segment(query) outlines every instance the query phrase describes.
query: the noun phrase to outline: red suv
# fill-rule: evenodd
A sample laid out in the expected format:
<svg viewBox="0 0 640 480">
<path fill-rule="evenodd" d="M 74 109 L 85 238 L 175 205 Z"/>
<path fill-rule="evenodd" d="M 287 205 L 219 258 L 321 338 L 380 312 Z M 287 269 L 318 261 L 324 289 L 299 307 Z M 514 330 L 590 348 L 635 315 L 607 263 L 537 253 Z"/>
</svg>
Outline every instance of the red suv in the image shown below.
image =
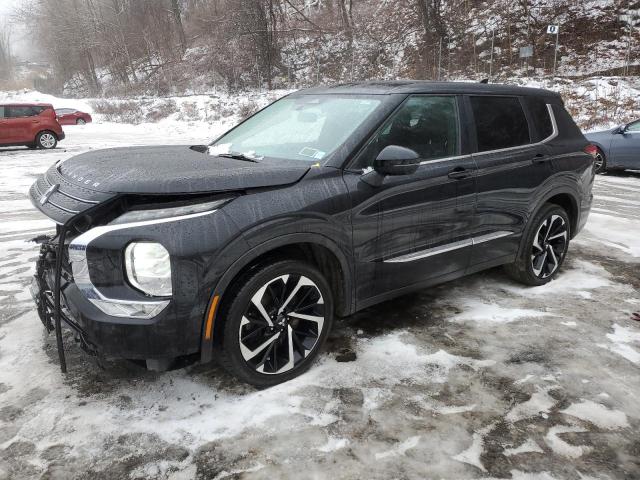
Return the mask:
<svg viewBox="0 0 640 480">
<path fill-rule="evenodd" d="M 0 104 L 0 146 L 18 146 L 22 145 L 34 148 L 54 149 L 58 142 L 66 137 L 58 121 L 52 105 L 40 103 L 32 104 Z"/>
</svg>

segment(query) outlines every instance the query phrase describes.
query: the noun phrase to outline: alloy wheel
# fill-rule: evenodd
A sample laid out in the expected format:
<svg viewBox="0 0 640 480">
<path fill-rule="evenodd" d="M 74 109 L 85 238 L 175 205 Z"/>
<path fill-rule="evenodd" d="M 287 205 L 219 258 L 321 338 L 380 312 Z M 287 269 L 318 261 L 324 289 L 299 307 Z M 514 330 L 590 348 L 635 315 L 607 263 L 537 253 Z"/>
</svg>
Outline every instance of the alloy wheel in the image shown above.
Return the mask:
<svg viewBox="0 0 640 480">
<path fill-rule="evenodd" d="M 280 374 L 295 368 L 314 350 L 322 333 L 325 321 L 324 301 L 318 286 L 310 279 L 302 275 L 286 274 L 274 278 L 261 287 L 252 297 L 241 319 L 238 335 L 241 354 L 246 363 L 257 372 L 265 374 Z"/>
<path fill-rule="evenodd" d="M 40 136 L 40 143 L 43 148 L 48 149 L 52 148 L 55 146 L 56 140 L 54 136 L 49 133 L 45 133 Z"/>
<path fill-rule="evenodd" d="M 568 229 L 565 219 L 559 215 L 555 214 L 546 218 L 539 227 L 534 237 L 531 253 L 531 264 L 534 275 L 542 279 L 546 278 L 554 274 L 558 269 L 566 252 L 568 243 Z"/>
<path fill-rule="evenodd" d="M 594 159 L 594 164 L 595 172 L 598 173 L 602 172 L 604 168 L 605 161 L 603 155 L 598 151 Z"/>
<path fill-rule="evenodd" d="M 77 125 L 85 125 L 86 123 L 87 122 L 83 119 L 79 119 L 76 121 Z"/>
</svg>

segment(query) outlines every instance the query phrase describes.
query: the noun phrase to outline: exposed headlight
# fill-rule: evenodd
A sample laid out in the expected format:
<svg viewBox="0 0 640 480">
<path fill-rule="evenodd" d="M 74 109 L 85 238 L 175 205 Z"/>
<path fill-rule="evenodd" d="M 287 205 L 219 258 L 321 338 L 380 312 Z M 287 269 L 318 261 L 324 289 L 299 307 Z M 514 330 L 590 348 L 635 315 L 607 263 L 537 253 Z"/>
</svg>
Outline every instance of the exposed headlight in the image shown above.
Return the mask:
<svg viewBox="0 0 640 480">
<path fill-rule="evenodd" d="M 213 201 L 180 206 L 179 207 L 159 208 L 132 210 L 121 215 L 109 224 L 114 225 L 150 221 L 174 217 L 205 214 L 214 211 L 230 201 L 236 197 L 224 197 Z"/>
<path fill-rule="evenodd" d="M 133 242 L 128 245 L 125 250 L 125 264 L 127 276 L 130 283 L 136 288 L 147 294 L 154 296 L 170 296 L 172 293 L 170 256 L 168 252 L 161 244 L 153 242 Z"/>
</svg>

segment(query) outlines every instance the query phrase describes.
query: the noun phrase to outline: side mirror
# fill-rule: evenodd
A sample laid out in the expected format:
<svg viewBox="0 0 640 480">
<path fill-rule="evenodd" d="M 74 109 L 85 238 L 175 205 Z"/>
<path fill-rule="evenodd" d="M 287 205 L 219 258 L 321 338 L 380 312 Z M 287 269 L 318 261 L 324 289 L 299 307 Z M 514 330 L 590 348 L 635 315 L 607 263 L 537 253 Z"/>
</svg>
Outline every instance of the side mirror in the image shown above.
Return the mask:
<svg viewBox="0 0 640 480">
<path fill-rule="evenodd" d="M 627 125 L 623 125 L 625 124 L 618 126 L 615 132 L 617 134 L 624 134 L 626 131 Z"/>
<path fill-rule="evenodd" d="M 418 153 L 411 149 L 394 145 L 389 145 L 380 152 L 374 162 L 373 169 L 382 176 L 391 175 L 406 175 L 414 173 L 420 165 L 419 161 L 420 157 Z"/>
</svg>

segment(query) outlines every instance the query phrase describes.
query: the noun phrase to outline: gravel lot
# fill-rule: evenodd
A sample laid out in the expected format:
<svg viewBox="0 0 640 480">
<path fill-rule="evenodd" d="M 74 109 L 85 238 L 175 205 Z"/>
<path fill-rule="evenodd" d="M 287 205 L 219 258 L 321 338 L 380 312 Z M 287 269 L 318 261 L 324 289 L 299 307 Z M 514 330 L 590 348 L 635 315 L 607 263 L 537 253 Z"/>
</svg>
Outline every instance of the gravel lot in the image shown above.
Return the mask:
<svg viewBox="0 0 640 480">
<path fill-rule="evenodd" d="M 202 142 L 184 127 L 95 125 L 67 128 L 68 137 L 55 152 L 0 149 L 3 170 L 0 186 L 0 479 L 45 478 L 67 479 L 208 478 L 402 478 L 465 479 L 469 478 L 560 479 L 638 479 L 640 474 L 640 325 L 629 318 L 632 312 L 640 310 L 640 173 L 599 176 L 595 186 L 596 202 L 587 227 L 571 245 L 566 264 L 558 279 L 543 287 L 525 289 L 509 280 L 498 268 L 377 306 L 338 322 L 325 352 L 311 372 L 289 383 L 261 392 L 237 383 L 214 365 L 198 366 L 162 374 L 150 373 L 124 362 L 111 363 L 101 370 L 67 338 L 69 374 L 60 374 L 53 336 L 45 337 L 28 292 L 37 247 L 24 241 L 48 230 L 52 224 L 34 210 L 24 195 L 35 177 L 55 161 L 94 148 L 117 145 Z M 343 362 L 344 352 L 355 352 L 357 360 Z"/>
</svg>

